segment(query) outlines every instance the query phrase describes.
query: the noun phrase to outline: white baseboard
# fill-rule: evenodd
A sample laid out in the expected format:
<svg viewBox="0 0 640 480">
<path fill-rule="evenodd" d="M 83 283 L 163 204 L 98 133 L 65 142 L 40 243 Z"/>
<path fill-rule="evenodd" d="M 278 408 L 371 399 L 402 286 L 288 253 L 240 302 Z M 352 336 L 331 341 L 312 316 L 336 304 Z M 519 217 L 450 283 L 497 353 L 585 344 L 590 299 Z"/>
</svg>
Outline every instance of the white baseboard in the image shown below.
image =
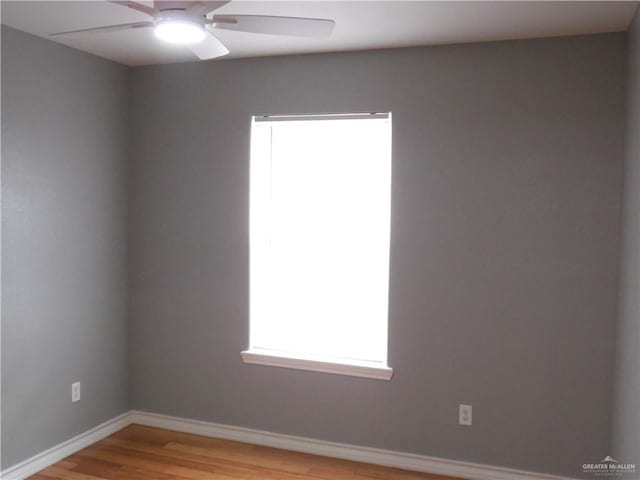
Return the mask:
<svg viewBox="0 0 640 480">
<path fill-rule="evenodd" d="M 471 480 L 574 480 L 567 477 L 542 474 L 506 468 L 445 459 L 331 442 L 213 423 L 132 410 L 130 419 L 131 423 L 211 437 L 219 438 L 336 458 L 380 465 L 421 472 L 456 477 Z"/>
<path fill-rule="evenodd" d="M 0 480 L 22 480 L 131 424 L 136 424 L 265 446 L 342 459 L 386 466 L 415 471 L 461 478 L 471 480 L 575 480 L 570 478 L 440 458 L 344 444 L 232 426 L 138 411 L 130 411 L 104 423 L 88 431 L 0 472 Z"/>
<path fill-rule="evenodd" d="M 0 473 L 0 479 L 5 480 L 23 480 L 88 446 L 122 429 L 131 424 L 131 412 L 127 412 L 98 426 L 62 443 L 36 455 L 5 470 Z"/>
</svg>

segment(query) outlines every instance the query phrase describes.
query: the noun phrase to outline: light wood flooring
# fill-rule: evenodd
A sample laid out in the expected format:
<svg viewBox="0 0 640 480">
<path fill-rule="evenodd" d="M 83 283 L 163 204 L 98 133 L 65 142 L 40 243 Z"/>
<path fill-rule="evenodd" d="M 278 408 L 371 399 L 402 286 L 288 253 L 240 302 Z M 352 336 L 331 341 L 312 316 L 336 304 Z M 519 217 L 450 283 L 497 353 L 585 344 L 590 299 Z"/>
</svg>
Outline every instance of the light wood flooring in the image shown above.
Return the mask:
<svg viewBox="0 0 640 480">
<path fill-rule="evenodd" d="M 460 480 L 455 478 L 413 472 L 252 445 L 147 427 L 132 425 L 99 442 L 32 476 L 29 480 L 232 480 L 240 479 L 247 480 Z"/>
</svg>

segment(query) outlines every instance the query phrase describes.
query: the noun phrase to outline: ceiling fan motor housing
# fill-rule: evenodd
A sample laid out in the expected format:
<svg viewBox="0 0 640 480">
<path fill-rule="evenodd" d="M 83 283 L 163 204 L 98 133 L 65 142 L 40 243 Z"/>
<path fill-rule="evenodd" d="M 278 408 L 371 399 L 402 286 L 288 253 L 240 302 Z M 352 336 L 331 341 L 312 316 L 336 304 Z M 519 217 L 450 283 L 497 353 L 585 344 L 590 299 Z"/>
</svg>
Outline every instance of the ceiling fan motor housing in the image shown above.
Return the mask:
<svg viewBox="0 0 640 480">
<path fill-rule="evenodd" d="M 205 16 L 192 13 L 189 13 L 183 9 L 166 9 L 158 12 L 154 22 L 157 26 L 160 23 L 169 22 L 173 22 L 193 24 L 204 30 L 205 26 L 206 18 Z"/>
<path fill-rule="evenodd" d="M 158 12 L 154 20 L 155 34 L 160 38 L 171 43 L 195 43 L 201 41 L 205 36 L 206 20 L 205 16 L 187 12 L 183 9 L 168 9 Z"/>
</svg>

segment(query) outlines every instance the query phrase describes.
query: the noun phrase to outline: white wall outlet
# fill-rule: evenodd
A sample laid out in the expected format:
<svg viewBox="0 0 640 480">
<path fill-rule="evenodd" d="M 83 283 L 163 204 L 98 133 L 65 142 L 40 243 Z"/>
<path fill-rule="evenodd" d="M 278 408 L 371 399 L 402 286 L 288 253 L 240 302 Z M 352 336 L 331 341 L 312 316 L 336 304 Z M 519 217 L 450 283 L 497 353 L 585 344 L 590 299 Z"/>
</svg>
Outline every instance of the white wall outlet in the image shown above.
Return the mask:
<svg viewBox="0 0 640 480">
<path fill-rule="evenodd" d="M 472 405 L 459 404 L 459 425 L 472 426 Z"/>
<path fill-rule="evenodd" d="M 80 382 L 76 382 L 72 384 L 72 402 L 75 402 L 80 401 L 81 397 L 81 386 Z"/>
</svg>

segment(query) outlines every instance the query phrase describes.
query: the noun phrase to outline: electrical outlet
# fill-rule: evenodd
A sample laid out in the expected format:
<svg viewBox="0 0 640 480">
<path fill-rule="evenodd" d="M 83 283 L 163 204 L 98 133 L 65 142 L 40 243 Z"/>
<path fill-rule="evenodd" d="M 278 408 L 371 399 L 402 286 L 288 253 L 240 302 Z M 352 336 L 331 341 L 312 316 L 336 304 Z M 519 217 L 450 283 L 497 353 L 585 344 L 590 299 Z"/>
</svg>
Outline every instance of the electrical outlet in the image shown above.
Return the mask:
<svg viewBox="0 0 640 480">
<path fill-rule="evenodd" d="M 472 426 L 472 405 L 459 404 L 459 425 Z"/>
<path fill-rule="evenodd" d="M 72 402 L 76 402 L 80 401 L 81 397 L 81 386 L 80 382 L 77 382 L 72 384 Z"/>
</svg>

